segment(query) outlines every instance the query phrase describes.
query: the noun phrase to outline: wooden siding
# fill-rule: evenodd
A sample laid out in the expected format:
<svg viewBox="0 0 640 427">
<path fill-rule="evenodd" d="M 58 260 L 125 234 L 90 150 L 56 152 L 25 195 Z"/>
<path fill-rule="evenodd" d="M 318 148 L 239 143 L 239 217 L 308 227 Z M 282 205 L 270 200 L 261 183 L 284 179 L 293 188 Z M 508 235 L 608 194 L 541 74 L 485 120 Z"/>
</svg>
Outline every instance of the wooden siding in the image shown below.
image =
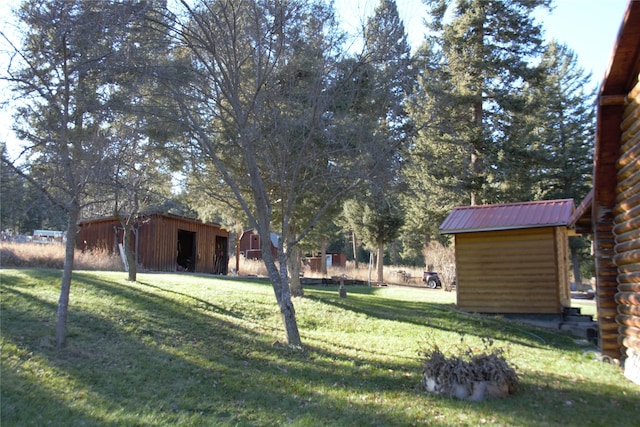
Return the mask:
<svg viewBox="0 0 640 427">
<path fill-rule="evenodd" d="M 100 220 L 96 221 L 86 222 L 81 223 L 76 242 L 79 249 L 83 251 L 96 249 L 100 250 L 104 250 L 110 253 L 116 252 L 118 242 L 115 228 L 120 226 L 118 222 L 114 220 Z"/>
<path fill-rule="evenodd" d="M 569 301 L 568 276 L 565 259 L 567 252 L 566 232 L 557 227 L 542 227 L 538 228 L 456 234 L 457 302 L 459 308 L 463 311 L 489 313 L 543 314 L 561 314 L 563 304 L 568 306 Z"/>
<path fill-rule="evenodd" d="M 154 214 L 138 218 L 138 263 L 141 268 L 153 271 L 177 271 L 178 234 L 180 230 L 195 233 L 195 272 L 227 274 L 228 246 L 228 232 L 218 226 L 172 215 Z M 117 242 L 121 240 L 122 227 L 116 219 L 111 218 L 84 222 L 80 223 L 80 230 L 77 241 L 78 247 L 82 250 L 97 248 L 113 251 L 117 250 Z M 132 237 L 132 245 L 136 244 Z"/>
<path fill-rule="evenodd" d="M 613 233 L 615 242 L 613 259 L 617 268 L 617 291 L 614 297 L 617 304 L 615 318 L 618 326 L 611 334 L 617 334 L 617 343 L 622 345 L 621 354 L 625 360 L 625 374 L 636 382 L 640 384 L 640 83 L 636 82 L 635 86 L 628 95 L 620 128 L 621 132 L 621 145 L 617 162 L 617 178 Z"/>
</svg>

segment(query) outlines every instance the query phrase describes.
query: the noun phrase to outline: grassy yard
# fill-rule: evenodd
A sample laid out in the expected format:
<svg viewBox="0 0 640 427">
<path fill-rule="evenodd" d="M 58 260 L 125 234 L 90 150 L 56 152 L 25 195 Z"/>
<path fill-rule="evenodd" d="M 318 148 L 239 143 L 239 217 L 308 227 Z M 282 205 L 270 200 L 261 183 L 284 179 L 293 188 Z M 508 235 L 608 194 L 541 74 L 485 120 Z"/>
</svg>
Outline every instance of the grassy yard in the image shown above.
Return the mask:
<svg viewBox="0 0 640 427">
<path fill-rule="evenodd" d="M 126 282 L 124 273 L 76 272 L 72 286 L 67 348 L 56 352 L 53 340 L 60 275 L 59 270 L 1 270 L 1 426 L 219 426 L 333 426 L 492 425 L 515 426 L 638 426 L 640 388 L 624 378 L 619 367 L 598 361 L 589 348 L 558 332 L 540 329 L 494 317 L 481 317 L 457 312 L 453 304 L 456 294 L 421 288 L 386 287 L 382 288 L 349 287 L 347 299 L 339 299 L 337 287 L 307 287 L 305 298 L 294 300 L 305 349 L 295 350 L 282 345 L 283 327 L 270 284 L 262 280 L 225 279 L 181 274 L 139 274 L 139 283 Z M 512 397 L 475 403 L 426 394 L 420 386 L 424 351 L 433 343 L 453 353 L 462 347 L 482 352 L 482 338 L 494 339 L 494 346 L 505 350 L 507 360 L 516 366 L 521 385 Z"/>
</svg>

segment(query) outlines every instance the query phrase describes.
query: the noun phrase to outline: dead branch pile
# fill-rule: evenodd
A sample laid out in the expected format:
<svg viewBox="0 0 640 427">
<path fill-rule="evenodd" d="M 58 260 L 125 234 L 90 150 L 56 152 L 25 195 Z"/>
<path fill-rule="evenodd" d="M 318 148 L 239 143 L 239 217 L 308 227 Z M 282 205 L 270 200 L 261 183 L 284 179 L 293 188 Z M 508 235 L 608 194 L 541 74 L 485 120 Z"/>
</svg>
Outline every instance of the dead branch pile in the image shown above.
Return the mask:
<svg viewBox="0 0 640 427">
<path fill-rule="evenodd" d="M 505 358 L 502 350 L 489 348 L 493 343 L 489 340 L 484 341 L 488 351 L 475 355 L 471 349 L 464 351 L 462 356 L 445 356 L 436 344 L 433 348 L 425 353 L 425 361 L 422 380 L 422 384 L 427 392 L 455 397 L 462 399 L 477 401 L 492 397 L 505 397 L 515 392 L 517 387 L 518 379 L 515 368 L 509 365 Z"/>
</svg>

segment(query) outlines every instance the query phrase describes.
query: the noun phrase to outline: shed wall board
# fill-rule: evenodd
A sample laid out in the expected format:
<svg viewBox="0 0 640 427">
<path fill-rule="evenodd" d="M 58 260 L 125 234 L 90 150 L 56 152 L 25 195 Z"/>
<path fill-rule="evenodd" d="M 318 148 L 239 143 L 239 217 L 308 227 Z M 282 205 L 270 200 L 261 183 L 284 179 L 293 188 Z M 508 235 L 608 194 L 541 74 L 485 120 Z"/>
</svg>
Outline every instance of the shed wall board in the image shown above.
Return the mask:
<svg viewBox="0 0 640 427">
<path fill-rule="evenodd" d="M 214 273 L 216 265 L 223 267 L 223 274 L 226 274 L 226 262 L 216 262 L 216 244 L 221 242 L 216 238 L 228 239 L 228 232 L 215 225 L 202 223 L 197 221 L 179 217 L 159 214 L 140 217 L 138 227 L 138 262 L 141 268 L 156 271 L 176 271 L 178 230 L 182 230 L 195 233 L 196 246 L 195 253 L 195 272 Z M 83 250 L 98 247 L 115 252 L 116 228 L 121 239 L 122 229 L 117 219 L 102 219 L 93 221 L 86 221 L 81 224 L 80 232 L 78 238 L 78 246 Z M 223 258 L 227 258 L 227 247 L 223 252 Z M 131 245 L 135 244 L 134 238 Z"/>
<path fill-rule="evenodd" d="M 563 299 L 561 295 L 568 294 L 568 290 L 558 288 L 568 286 L 568 280 L 560 278 L 566 274 L 567 268 L 559 257 L 566 256 L 566 249 L 558 249 L 557 245 L 564 246 L 561 242 L 562 232 L 555 231 L 556 226 L 539 228 L 455 234 L 457 281 L 457 304 L 461 310 L 473 312 L 496 313 L 515 313 L 558 314 L 562 312 Z"/>
</svg>

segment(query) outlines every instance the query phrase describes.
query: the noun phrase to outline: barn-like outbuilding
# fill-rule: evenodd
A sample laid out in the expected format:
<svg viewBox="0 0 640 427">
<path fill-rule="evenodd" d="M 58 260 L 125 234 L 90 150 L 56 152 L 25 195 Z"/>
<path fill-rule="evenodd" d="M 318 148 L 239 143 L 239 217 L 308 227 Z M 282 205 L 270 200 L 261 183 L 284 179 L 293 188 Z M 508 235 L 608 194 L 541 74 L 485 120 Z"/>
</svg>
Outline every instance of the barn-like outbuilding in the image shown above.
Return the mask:
<svg viewBox="0 0 640 427">
<path fill-rule="evenodd" d="M 605 77 L 599 90 L 597 101 L 597 124 L 594 154 L 594 175 L 592 192 L 580 203 L 573 220 L 576 231 L 593 235 L 596 270 L 596 295 L 600 350 L 609 357 L 620 358 L 624 366 L 625 376 L 640 385 L 640 85 L 639 81 L 640 65 L 640 0 L 631 0 L 628 5 Z"/>
<path fill-rule="evenodd" d="M 244 231 L 240 237 L 239 246 L 239 252 L 246 259 L 262 260 L 262 241 L 260 236 L 255 228 L 251 228 Z M 270 244 L 271 253 L 274 258 L 277 257 L 277 253 L 279 242 L 279 236 L 275 233 L 270 233 L 271 246 Z"/>
<path fill-rule="evenodd" d="M 132 235 L 132 249 L 137 251 L 137 263 L 141 268 L 152 271 L 186 271 L 215 274 L 227 274 L 228 266 L 228 245 L 229 233 L 218 224 L 212 223 L 204 223 L 198 220 L 166 213 L 148 213 L 137 216 L 133 227 L 135 231 Z M 116 217 L 104 217 L 96 219 L 81 221 L 77 241 L 78 248 L 82 250 L 93 249 L 101 249 L 118 253 L 118 244 L 122 242 L 123 227 Z"/>
<path fill-rule="evenodd" d="M 564 307 L 570 307 L 570 287 L 568 275 L 568 224 L 574 209 L 573 199 L 556 200 L 488 205 L 464 206 L 455 208 L 440 226 L 441 234 L 454 234 L 457 282 L 457 307 L 464 311 L 481 313 L 555 315 L 562 315 Z"/>
</svg>

